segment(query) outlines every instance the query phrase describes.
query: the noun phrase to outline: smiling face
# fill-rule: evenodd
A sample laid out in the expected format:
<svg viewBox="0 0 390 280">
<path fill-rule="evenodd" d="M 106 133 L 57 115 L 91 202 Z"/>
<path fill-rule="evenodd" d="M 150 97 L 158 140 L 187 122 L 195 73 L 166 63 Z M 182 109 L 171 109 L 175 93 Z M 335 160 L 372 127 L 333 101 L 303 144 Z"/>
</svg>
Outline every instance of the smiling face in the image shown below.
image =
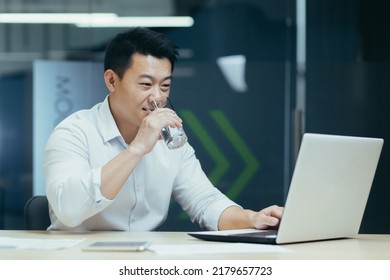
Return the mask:
<svg viewBox="0 0 390 280">
<path fill-rule="evenodd" d="M 126 142 L 130 143 L 135 136 L 143 119 L 149 114 L 151 109 L 149 100 L 157 97 L 161 95 L 169 95 L 172 75 L 172 67 L 170 61 L 165 58 L 159 59 L 149 55 L 145 56 L 136 52 L 132 57 L 132 61 L 131 65 L 124 74 L 121 80 L 116 73 L 109 69 L 105 72 L 104 76 L 106 84 L 110 92 L 109 101 L 111 111 L 118 127 Z"/>
</svg>

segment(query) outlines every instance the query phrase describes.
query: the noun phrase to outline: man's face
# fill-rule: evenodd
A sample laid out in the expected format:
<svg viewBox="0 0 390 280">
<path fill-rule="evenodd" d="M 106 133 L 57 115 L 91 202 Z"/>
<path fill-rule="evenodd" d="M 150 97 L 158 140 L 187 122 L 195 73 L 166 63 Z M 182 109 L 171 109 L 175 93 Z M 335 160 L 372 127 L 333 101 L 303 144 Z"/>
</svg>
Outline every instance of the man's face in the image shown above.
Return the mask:
<svg viewBox="0 0 390 280">
<path fill-rule="evenodd" d="M 147 56 L 137 53 L 133 55 L 131 67 L 126 70 L 121 80 L 116 76 L 116 81 L 114 89 L 110 94 L 110 102 L 111 110 L 119 127 L 139 127 L 142 121 L 150 112 L 150 105 L 149 100 L 160 95 L 169 95 L 172 75 L 171 64 L 167 58 L 159 59 L 149 55 Z"/>
</svg>

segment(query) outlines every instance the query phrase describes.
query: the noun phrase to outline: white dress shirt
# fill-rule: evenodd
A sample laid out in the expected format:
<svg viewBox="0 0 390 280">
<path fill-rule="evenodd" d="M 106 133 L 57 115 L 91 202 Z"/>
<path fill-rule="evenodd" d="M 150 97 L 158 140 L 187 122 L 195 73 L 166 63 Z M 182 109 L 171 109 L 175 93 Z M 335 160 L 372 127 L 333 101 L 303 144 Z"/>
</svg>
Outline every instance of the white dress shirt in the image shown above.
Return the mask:
<svg viewBox="0 0 390 280">
<path fill-rule="evenodd" d="M 236 204 L 230 200 L 211 184 L 201 167 L 192 147 L 188 143 L 176 150 L 169 150 L 163 141 L 158 141 L 153 150 L 143 157 L 116 197 L 112 201 L 102 196 L 100 189 L 102 166 L 128 147 L 118 129 L 109 108 L 107 96 L 104 101 L 87 110 L 78 111 L 67 118 L 56 127 L 49 138 L 45 151 L 44 169 L 46 182 L 46 194 L 50 203 L 50 214 L 52 223 L 48 230 L 74 230 L 78 231 L 95 230 L 145 231 L 158 229 L 167 217 L 171 196 L 175 199 L 189 215 L 192 221 L 207 229 L 216 230 L 220 215 L 226 208 Z"/>
</svg>

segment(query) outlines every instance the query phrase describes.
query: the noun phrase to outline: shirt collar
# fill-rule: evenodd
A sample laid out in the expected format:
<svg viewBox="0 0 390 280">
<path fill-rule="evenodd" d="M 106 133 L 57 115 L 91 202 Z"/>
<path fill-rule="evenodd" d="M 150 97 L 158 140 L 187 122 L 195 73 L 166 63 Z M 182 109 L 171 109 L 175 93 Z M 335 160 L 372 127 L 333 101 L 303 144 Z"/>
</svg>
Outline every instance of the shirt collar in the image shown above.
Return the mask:
<svg viewBox="0 0 390 280">
<path fill-rule="evenodd" d="M 107 142 L 117 137 L 122 137 L 121 133 L 120 132 L 112 115 L 109 105 L 108 99 L 109 95 L 107 95 L 98 110 L 98 116 L 100 129 L 100 133 L 101 133 L 105 142 Z"/>
</svg>

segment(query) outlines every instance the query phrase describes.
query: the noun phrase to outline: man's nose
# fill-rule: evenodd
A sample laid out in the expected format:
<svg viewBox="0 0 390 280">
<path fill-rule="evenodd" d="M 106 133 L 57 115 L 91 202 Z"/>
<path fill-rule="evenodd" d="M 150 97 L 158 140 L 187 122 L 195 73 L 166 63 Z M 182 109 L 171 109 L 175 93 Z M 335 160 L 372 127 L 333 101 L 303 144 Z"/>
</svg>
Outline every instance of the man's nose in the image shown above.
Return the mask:
<svg viewBox="0 0 390 280">
<path fill-rule="evenodd" d="M 153 106 L 151 107 L 157 108 L 161 108 L 165 106 L 165 101 L 163 101 L 167 98 L 164 98 L 164 95 L 157 91 L 150 94 L 148 98 L 148 102 Z"/>
<path fill-rule="evenodd" d="M 151 89 L 151 93 L 153 97 L 154 98 L 156 99 L 161 98 L 162 94 L 163 95 L 159 87 L 155 86 L 157 87 L 152 87 Z"/>
</svg>

